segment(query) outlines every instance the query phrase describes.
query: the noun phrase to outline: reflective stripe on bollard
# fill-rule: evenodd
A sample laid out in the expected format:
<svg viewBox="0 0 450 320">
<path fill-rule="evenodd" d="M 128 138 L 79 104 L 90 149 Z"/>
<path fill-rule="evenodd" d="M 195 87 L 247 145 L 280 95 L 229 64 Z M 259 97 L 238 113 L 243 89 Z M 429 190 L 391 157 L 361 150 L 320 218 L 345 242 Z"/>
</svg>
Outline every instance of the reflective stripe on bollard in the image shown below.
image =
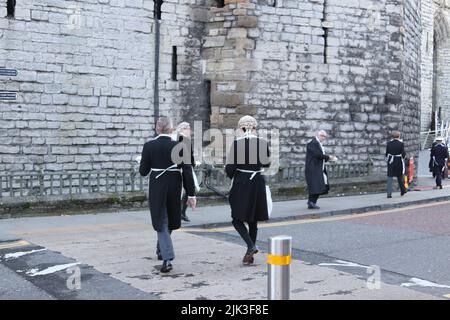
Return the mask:
<svg viewBox="0 0 450 320">
<path fill-rule="evenodd" d="M 289 300 L 290 296 L 290 275 L 291 253 L 291 248 L 292 236 L 277 236 L 269 238 L 269 252 L 267 261 L 268 265 L 268 300 Z"/>
</svg>

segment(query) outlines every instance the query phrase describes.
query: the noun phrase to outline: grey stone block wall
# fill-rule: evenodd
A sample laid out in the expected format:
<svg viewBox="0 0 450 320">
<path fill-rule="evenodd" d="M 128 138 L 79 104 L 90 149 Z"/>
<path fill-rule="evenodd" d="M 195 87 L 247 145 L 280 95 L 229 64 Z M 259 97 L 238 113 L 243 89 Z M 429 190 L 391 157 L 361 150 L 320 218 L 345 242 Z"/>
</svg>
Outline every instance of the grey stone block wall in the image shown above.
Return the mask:
<svg viewBox="0 0 450 320">
<path fill-rule="evenodd" d="M 407 142 L 405 145 L 406 152 L 411 156 L 418 157 L 418 150 L 420 150 L 420 142 L 419 129 L 421 125 L 420 120 L 421 98 L 421 69 L 418 63 L 421 59 L 421 38 L 422 30 L 420 22 L 421 6 L 420 8 L 421 0 L 405 0 L 402 15 L 402 21 L 403 28 L 401 29 L 402 35 L 403 52 L 402 59 L 402 79 L 401 84 L 402 96 L 401 111 L 402 119 L 400 128 L 403 134 L 403 139 Z"/>
<path fill-rule="evenodd" d="M 161 29 L 160 70 L 159 79 L 160 97 L 159 101 L 160 107 L 160 114 L 169 116 L 174 119 L 175 124 L 184 121 L 190 122 L 192 126 L 194 120 L 201 121 L 204 129 L 210 128 L 210 113 L 208 84 L 203 76 L 203 65 L 201 52 L 202 48 L 202 41 L 206 33 L 206 25 L 209 9 L 214 5 L 216 1 L 200 0 L 167 0 L 162 4 Z M 172 52 L 175 45 L 177 49 L 177 80 L 172 80 Z"/>
<path fill-rule="evenodd" d="M 126 1 L 122 0 L 74 1 L 48 0 L 17 0 L 15 19 L 6 19 L 2 10 L 0 20 L 0 67 L 19 69 L 17 77 L 0 77 L 0 89 L 19 91 L 18 101 L 9 102 L 0 101 L 0 171 L 65 170 L 86 170 L 130 167 L 130 163 L 141 151 L 142 145 L 151 134 L 153 127 L 153 91 L 154 67 L 153 0 Z M 0 0 L 0 8 L 6 8 L 6 0 Z"/>
<path fill-rule="evenodd" d="M 252 73 L 252 79 L 258 86 L 248 97 L 249 104 L 257 106 L 258 116 L 266 128 L 274 126 L 280 129 L 282 141 L 281 148 L 283 163 L 295 163 L 304 160 L 306 144 L 320 128 L 327 130 L 331 136 L 326 145 L 329 152 L 337 154 L 343 161 L 363 161 L 370 158 L 383 167 L 384 149 L 391 130 L 398 129 L 405 131 L 405 141 L 410 151 L 416 151 L 420 104 L 417 97 L 420 92 L 420 85 L 402 83 L 406 78 L 405 73 L 420 77 L 420 68 L 409 63 L 409 54 L 417 56 L 417 50 L 410 48 L 420 32 L 420 12 L 407 12 L 412 16 L 407 22 L 415 39 L 408 42 L 408 47 L 402 46 L 403 10 L 402 1 L 312 1 L 282 1 L 282 7 L 258 6 L 257 10 L 259 35 L 252 57 L 261 60 L 262 69 Z M 324 26 L 328 28 L 327 49 L 324 40 Z M 409 97 L 403 90 L 408 90 Z"/>
<path fill-rule="evenodd" d="M 421 131 L 424 132 L 431 129 L 432 108 L 433 100 L 433 64 L 434 42 L 434 25 L 435 5 L 433 0 L 425 0 L 421 2 L 421 19 L 422 23 L 421 52 Z"/>
<path fill-rule="evenodd" d="M 440 9 L 436 19 L 441 20 L 435 22 L 439 25 L 436 26 L 436 51 L 434 63 L 435 63 L 435 85 L 434 89 L 435 99 L 435 110 L 441 110 L 441 120 L 446 121 L 450 121 L 450 2 L 447 10 Z"/>
<path fill-rule="evenodd" d="M 325 147 L 344 162 L 374 160 L 376 166 L 384 168 L 384 149 L 391 130 L 401 129 L 410 156 L 419 150 L 419 132 L 428 126 L 433 103 L 433 81 L 438 81 L 439 104 L 447 114 L 450 70 L 448 41 L 440 43 L 437 63 L 432 62 L 436 14 L 439 3 L 434 0 L 227 0 L 224 8 L 217 8 L 216 0 L 165 0 L 162 6 L 159 75 L 159 114 L 173 117 L 175 122 L 201 120 L 204 128 L 234 129 L 240 116 L 248 114 L 257 116 L 261 128 L 280 130 L 282 166 L 304 162 L 306 144 L 318 129 L 326 129 L 331 136 Z M 0 78 L 0 90 L 19 91 L 19 101 L 0 103 L 0 170 L 86 170 L 131 167 L 143 144 L 154 131 L 155 36 L 154 2 L 150 0 L 67 0 L 18 0 L 15 19 L 5 19 L 6 0 L 0 0 L 0 67 L 19 69 L 19 77 Z M 172 79 L 173 46 L 177 47 L 177 80 Z M 439 77 L 433 76 L 434 65 L 440 71 Z M 448 16 L 449 8 L 440 9 Z"/>
<path fill-rule="evenodd" d="M 441 108 L 441 120 L 447 120 L 450 115 L 448 102 L 448 98 L 450 75 L 448 68 L 449 51 L 448 50 L 448 39 L 450 36 L 450 1 L 421 0 L 422 22 L 421 73 L 421 89 L 422 93 L 421 102 L 421 131 L 427 131 L 431 128 L 433 111 L 439 112 L 439 108 Z"/>
</svg>

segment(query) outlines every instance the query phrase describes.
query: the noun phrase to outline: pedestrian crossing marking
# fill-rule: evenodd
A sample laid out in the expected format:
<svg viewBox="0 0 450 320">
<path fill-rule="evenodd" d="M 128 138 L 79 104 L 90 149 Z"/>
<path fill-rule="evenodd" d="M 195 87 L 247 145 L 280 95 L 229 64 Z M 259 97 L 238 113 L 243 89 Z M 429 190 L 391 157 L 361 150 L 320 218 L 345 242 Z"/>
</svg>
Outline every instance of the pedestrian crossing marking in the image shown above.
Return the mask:
<svg viewBox="0 0 450 320">
<path fill-rule="evenodd" d="M 30 245 L 31 244 L 27 241 L 23 240 L 20 240 L 11 242 L 8 243 L 0 244 L 0 250 L 3 249 L 7 249 L 19 247 Z"/>
<path fill-rule="evenodd" d="M 443 296 L 446 297 L 444 298 L 450 299 L 450 294 L 447 294 Z"/>
</svg>

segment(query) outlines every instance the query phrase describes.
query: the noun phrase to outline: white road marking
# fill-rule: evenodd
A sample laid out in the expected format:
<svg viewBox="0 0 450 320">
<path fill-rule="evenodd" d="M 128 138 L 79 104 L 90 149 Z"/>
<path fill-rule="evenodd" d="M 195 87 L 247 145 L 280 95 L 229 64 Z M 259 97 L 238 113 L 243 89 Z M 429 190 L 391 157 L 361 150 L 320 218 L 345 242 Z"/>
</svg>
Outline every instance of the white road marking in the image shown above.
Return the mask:
<svg viewBox="0 0 450 320">
<path fill-rule="evenodd" d="M 368 269 L 372 268 L 370 266 L 366 266 L 362 265 L 347 261 L 341 260 L 334 260 L 338 263 L 320 263 L 319 266 L 333 266 L 352 267 L 358 267 Z"/>
<path fill-rule="evenodd" d="M 80 262 L 76 262 L 78 263 L 74 263 L 59 265 L 53 266 L 48 268 L 41 271 L 38 271 L 38 269 L 32 269 L 26 272 L 26 274 L 33 277 L 36 276 L 46 275 L 57 272 L 63 270 L 64 270 L 73 266 L 81 264 Z"/>
<path fill-rule="evenodd" d="M 406 287 L 417 286 L 430 287 L 445 288 L 449 288 L 450 290 L 450 286 L 444 285 L 442 285 L 425 280 L 417 278 L 411 278 L 409 283 L 402 283 L 401 286 Z"/>
<path fill-rule="evenodd" d="M 47 249 L 43 248 L 45 249 L 34 250 L 23 252 L 18 252 L 6 254 L 4 256 L 5 259 L 14 259 L 25 255 L 30 254 L 37 252 L 39 252 L 47 250 Z"/>
</svg>

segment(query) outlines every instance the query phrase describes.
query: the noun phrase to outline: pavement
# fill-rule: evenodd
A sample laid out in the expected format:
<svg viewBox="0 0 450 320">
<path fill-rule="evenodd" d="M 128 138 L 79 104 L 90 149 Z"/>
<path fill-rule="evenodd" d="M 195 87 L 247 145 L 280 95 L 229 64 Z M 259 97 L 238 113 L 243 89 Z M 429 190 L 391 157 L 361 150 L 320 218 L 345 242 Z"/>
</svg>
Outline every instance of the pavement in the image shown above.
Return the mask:
<svg viewBox="0 0 450 320">
<path fill-rule="evenodd" d="M 274 202 L 270 221 L 279 221 L 297 219 L 302 219 L 321 218 L 344 214 L 354 214 L 372 211 L 377 211 L 403 207 L 405 206 L 450 200 L 450 180 L 443 180 L 443 189 L 433 189 L 435 183 L 433 178 L 427 176 L 419 178 L 414 187 L 422 191 L 411 191 L 402 197 L 399 191 L 393 193 L 393 198 L 388 199 L 384 193 L 336 197 L 321 197 L 318 202 L 320 209 L 307 209 L 306 200 L 298 200 Z M 230 224 L 230 206 L 227 204 L 225 205 L 210 207 L 199 207 L 194 210 L 189 208 L 187 214 L 191 222 L 185 226 L 192 227 L 210 228 L 222 226 Z"/>
<path fill-rule="evenodd" d="M 387 210 L 409 212 L 409 208 L 438 205 L 444 208 L 450 199 L 450 180 L 445 180 L 443 190 L 431 189 L 435 181 L 429 177 L 421 177 L 419 183 L 424 191 L 411 191 L 401 198 L 398 191 L 389 200 L 384 193 L 319 199 L 320 210 L 307 210 L 305 200 L 275 202 L 270 222 L 259 224 L 259 245 L 263 252 L 255 256 L 255 265 L 244 267 L 241 262 L 245 249 L 241 240 L 230 226 L 230 210 L 228 205 L 203 207 L 188 212 L 191 223 L 184 223 L 181 229 L 173 233 L 176 255 L 173 272 L 164 276 L 158 272 L 161 264 L 155 257 L 156 236 L 152 228 L 148 211 L 123 211 L 82 215 L 24 218 L 0 220 L 0 299 L 133 299 L 194 300 L 213 299 L 258 300 L 267 298 L 266 239 L 270 236 L 284 233 L 293 235 L 293 261 L 291 267 L 291 299 L 445 299 L 450 292 L 450 280 L 446 277 L 449 263 L 447 256 L 441 257 L 435 279 L 427 276 L 427 266 L 418 266 L 426 280 L 436 280 L 439 290 L 417 289 L 414 278 L 415 270 L 396 269 L 397 265 L 388 264 L 399 252 L 393 249 L 381 259 L 370 259 L 369 248 L 377 255 L 383 255 L 383 246 L 427 238 L 421 233 L 406 233 L 388 226 L 364 226 L 364 223 L 350 224 L 335 219 L 369 218 Z M 379 265 L 383 273 L 382 284 L 375 289 L 370 284 L 370 264 Z M 439 239 L 441 252 L 446 252 L 450 238 L 441 234 Z M 80 276 L 79 287 L 70 285 L 78 272 Z M 423 250 L 427 251 L 427 244 L 422 242 Z M 408 247 L 401 247 L 401 252 L 408 251 Z"/>
</svg>

